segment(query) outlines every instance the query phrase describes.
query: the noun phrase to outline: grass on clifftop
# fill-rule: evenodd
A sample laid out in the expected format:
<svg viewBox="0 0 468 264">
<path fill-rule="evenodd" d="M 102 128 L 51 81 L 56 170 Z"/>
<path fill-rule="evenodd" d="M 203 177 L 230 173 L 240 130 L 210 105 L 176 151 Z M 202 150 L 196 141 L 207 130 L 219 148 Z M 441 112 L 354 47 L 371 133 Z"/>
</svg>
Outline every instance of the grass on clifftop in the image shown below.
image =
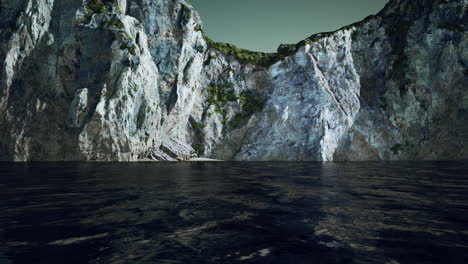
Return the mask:
<svg viewBox="0 0 468 264">
<path fill-rule="evenodd" d="M 261 66 L 265 68 L 270 66 L 276 62 L 274 53 L 255 52 L 239 48 L 236 46 L 231 44 L 219 42 L 214 41 L 209 38 L 202 32 L 204 39 L 207 44 L 209 48 L 217 50 L 227 56 L 232 56 L 236 58 L 241 64 L 248 64 Z M 201 29 L 197 26 L 196 30 L 201 32 Z"/>
<path fill-rule="evenodd" d="M 276 53 L 272 53 L 256 52 L 239 48 L 232 44 L 217 42 L 207 37 L 200 25 L 195 26 L 195 31 L 201 32 L 205 41 L 210 49 L 217 50 L 227 56 L 232 56 L 242 64 L 248 64 L 260 66 L 266 68 L 283 59 L 294 54 L 302 47 L 308 44 L 311 44 L 321 39 L 331 36 L 337 32 L 359 26 L 367 22 L 375 17 L 375 15 L 367 17 L 363 20 L 331 32 L 324 32 L 315 34 L 295 44 L 280 44 Z"/>
<path fill-rule="evenodd" d="M 372 15 L 365 18 L 361 21 L 345 26 L 337 30 L 328 32 L 323 32 L 314 34 L 307 38 L 295 44 L 281 44 L 278 48 L 277 52 L 277 56 L 284 58 L 288 56 L 292 55 L 298 51 L 302 46 L 309 45 L 320 40 L 324 38 L 330 37 L 338 32 L 352 29 L 353 27 L 357 27 L 361 25 L 366 23 L 375 17 L 375 15 Z M 352 35 L 354 41 L 354 34 L 353 36 Z"/>
</svg>

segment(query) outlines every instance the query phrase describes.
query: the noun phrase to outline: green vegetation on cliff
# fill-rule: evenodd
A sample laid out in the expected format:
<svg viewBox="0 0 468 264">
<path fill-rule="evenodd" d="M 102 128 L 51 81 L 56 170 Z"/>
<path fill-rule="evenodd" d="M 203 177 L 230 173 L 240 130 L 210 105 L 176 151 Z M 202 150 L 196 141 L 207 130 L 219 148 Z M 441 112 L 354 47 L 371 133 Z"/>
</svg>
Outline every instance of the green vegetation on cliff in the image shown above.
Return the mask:
<svg viewBox="0 0 468 264">
<path fill-rule="evenodd" d="M 239 98 L 241 105 L 242 110 L 238 113 L 229 121 L 229 125 L 230 129 L 235 129 L 243 125 L 254 113 L 259 111 L 263 109 L 264 102 L 259 101 L 255 96 L 252 91 L 248 90 L 245 91 L 244 91 L 240 94 Z"/>
<path fill-rule="evenodd" d="M 275 55 L 270 53 L 256 52 L 247 50 L 239 48 L 234 45 L 226 43 L 218 42 L 213 41 L 204 34 L 202 34 L 209 48 L 216 50 L 222 53 L 227 56 L 232 56 L 236 59 L 243 64 L 248 64 L 261 66 L 266 68 L 270 66 L 276 62 Z"/>
<path fill-rule="evenodd" d="M 242 91 L 238 96 L 232 86 L 229 82 L 228 84 L 212 84 L 207 87 L 208 96 L 206 102 L 207 104 L 204 113 L 206 117 L 208 108 L 213 105 L 215 107 L 214 111 L 222 116 L 223 134 L 225 135 L 228 129 L 236 129 L 243 125 L 254 113 L 259 111 L 263 108 L 264 102 L 258 100 L 253 92 L 249 90 Z M 227 116 L 228 112 L 227 105 L 230 102 L 239 102 L 241 110 L 237 113 L 229 120 Z"/>
<path fill-rule="evenodd" d="M 216 50 L 227 56 L 232 56 L 242 64 L 249 64 L 267 68 L 279 61 L 294 54 L 302 47 L 308 44 L 311 44 L 324 38 L 329 37 L 338 32 L 344 30 L 349 30 L 367 22 L 376 16 L 367 16 L 364 20 L 341 28 L 335 31 L 318 33 L 311 36 L 295 44 L 281 44 L 278 48 L 276 53 L 268 53 L 251 51 L 239 48 L 232 44 L 214 41 L 205 35 L 201 26 L 202 25 L 196 25 L 194 29 L 202 33 L 205 41 L 210 49 Z"/>
<path fill-rule="evenodd" d="M 87 15 L 91 14 L 92 17 L 92 14 L 101 13 L 105 13 L 107 12 L 107 8 L 105 4 L 101 1 L 103 0 L 91 0 L 87 2 L 86 7 L 91 13 L 88 13 Z"/>
<path fill-rule="evenodd" d="M 123 50 L 126 49 L 133 56 L 137 56 L 136 50 L 137 46 L 135 45 L 133 40 L 125 29 L 125 26 L 119 16 L 122 12 L 119 5 L 117 0 L 90 0 L 85 4 L 86 17 L 89 21 L 96 14 L 105 14 L 106 18 L 104 22 L 105 27 L 118 34 L 122 37 L 120 43 L 119 48 Z M 139 42 L 140 37 L 138 32 L 137 37 L 137 45 Z"/>
<path fill-rule="evenodd" d="M 232 56 L 242 64 L 248 64 L 255 65 L 263 67 L 268 67 L 277 61 L 275 57 L 275 54 L 271 53 L 257 52 L 251 51 L 244 49 L 239 48 L 234 45 L 226 43 L 213 41 L 204 33 L 201 25 L 196 25 L 194 29 L 196 31 L 201 32 L 206 43 L 207 43 L 208 49 L 216 50 L 227 56 Z"/>
</svg>

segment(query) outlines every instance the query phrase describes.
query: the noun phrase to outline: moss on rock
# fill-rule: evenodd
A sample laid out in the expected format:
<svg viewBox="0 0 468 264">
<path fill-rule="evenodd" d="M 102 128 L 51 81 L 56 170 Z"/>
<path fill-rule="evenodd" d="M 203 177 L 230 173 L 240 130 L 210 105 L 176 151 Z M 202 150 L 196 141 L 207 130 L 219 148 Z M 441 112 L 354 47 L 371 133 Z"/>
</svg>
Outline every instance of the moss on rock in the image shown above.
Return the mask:
<svg viewBox="0 0 468 264">
<path fill-rule="evenodd" d="M 199 24 L 195 26 L 194 29 L 194 30 L 198 32 L 202 32 L 202 26 Z"/>
<path fill-rule="evenodd" d="M 183 16 L 185 20 L 186 24 L 192 17 L 192 12 L 191 8 L 187 5 L 186 4 L 182 4 L 182 8 Z"/>
<path fill-rule="evenodd" d="M 200 144 L 195 144 L 193 145 L 192 146 L 192 147 L 198 156 L 203 156 L 205 152 L 205 148 L 204 145 Z"/>
<path fill-rule="evenodd" d="M 107 13 L 107 11 L 108 11 L 106 6 L 102 0 L 91 0 L 87 2 L 86 7 L 91 13 L 92 16 L 92 14 L 101 13 Z"/>
<path fill-rule="evenodd" d="M 220 114 L 222 118 L 223 129 L 222 131 L 224 137 L 228 129 L 236 129 L 243 125 L 254 113 L 262 110 L 264 102 L 258 100 L 253 92 L 249 90 L 244 91 L 237 95 L 234 90 L 232 84 L 212 84 L 207 87 L 208 96 L 206 100 L 207 104 L 204 112 L 205 116 L 209 107 L 213 105 L 215 108 L 215 113 Z M 229 102 L 239 102 L 241 110 L 230 119 L 227 116 L 228 112 L 226 107 Z"/>
<path fill-rule="evenodd" d="M 257 99 L 252 91 L 246 90 L 240 94 L 239 98 L 241 105 L 241 111 L 234 116 L 229 122 L 229 128 L 234 129 L 238 128 L 244 124 L 254 113 L 262 110 L 264 103 Z"/>
<path fill-rule="evenodd" d="M 106 25 L 109 27 L 116 27 L 118 29 L 124 29 L 125 27 L 125 26 L 121 20 L 116 17 L 114 17 L 112 18 L 106 22 Z"/>
</svg>

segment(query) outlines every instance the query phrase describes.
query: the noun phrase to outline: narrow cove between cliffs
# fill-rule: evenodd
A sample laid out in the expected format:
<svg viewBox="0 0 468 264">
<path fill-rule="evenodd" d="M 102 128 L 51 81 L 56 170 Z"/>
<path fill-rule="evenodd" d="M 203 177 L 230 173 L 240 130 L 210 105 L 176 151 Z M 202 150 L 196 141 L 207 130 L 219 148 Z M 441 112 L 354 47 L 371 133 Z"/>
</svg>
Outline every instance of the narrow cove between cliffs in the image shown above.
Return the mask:
<svg viewBox="0 0 468 264">
<path fill-rule="evenodd" d="M 0 263 L 203 263 L 383 263 L 387 264 L 408 263 L 468 263 L 468 162 L 386 162 L 330 163 L 298 162 L 188 162 L 174 163 L 158 162 L 136 163 L 0 163 Z"/>
</svg>

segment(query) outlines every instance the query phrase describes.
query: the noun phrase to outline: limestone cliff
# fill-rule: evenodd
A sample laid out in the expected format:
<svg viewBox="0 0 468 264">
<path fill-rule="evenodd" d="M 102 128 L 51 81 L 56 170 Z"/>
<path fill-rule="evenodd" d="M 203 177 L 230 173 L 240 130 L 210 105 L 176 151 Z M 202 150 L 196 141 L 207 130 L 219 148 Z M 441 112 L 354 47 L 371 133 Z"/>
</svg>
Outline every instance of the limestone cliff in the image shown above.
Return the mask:
<svg viewBox="0 0 468 264">
<path fill-rule="evenodd" d="M 33 160 L 67 160 L 134 161 L 142 159 L 167 160 L 182 160 L 197 156 L 241 160 L 357 160 L 468 159 L 468 101 L 467 0 L 393 0 L 378 14 L 334 32 L 316 34 L 297 44 L 279 46 L 278 53 L 269 54 L 246 51 L 228 44 L 214 42 L 204 35 L 199 14 L 184 0 L 1 0 L 0 8 L 0 160 L 28 161 Z"/>
</svg>

